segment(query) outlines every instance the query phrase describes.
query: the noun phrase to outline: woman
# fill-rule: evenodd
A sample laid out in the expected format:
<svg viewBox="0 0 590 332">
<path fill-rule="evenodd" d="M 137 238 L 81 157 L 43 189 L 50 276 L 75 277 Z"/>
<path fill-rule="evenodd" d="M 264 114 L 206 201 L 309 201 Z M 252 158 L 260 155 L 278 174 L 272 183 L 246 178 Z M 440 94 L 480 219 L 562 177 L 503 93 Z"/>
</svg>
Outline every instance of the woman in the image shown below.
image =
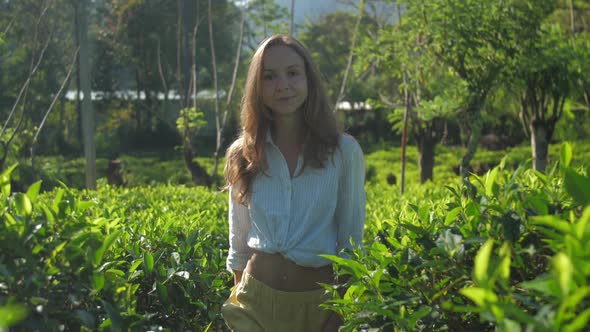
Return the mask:
<svg viewBox="0 0 590 332">
<path fill-rule="evenodd" d="M 229 327 L 235 331 L 336 331 L 341 322 L 339 316 L 318 306 L 330 297 L 318 283 L 334 283 L 331 261 L 319 256 L 323 254 L 335 255 L 362 243 L 365 213 L 364 162 L 362 150 L 353 137 L 340 133 L 320 79 L 319 73 L 308 51 L 295 38 L 284 35 L 275 35 L 263 41 L 253 56 L 249 69 L 241 109 L 242 133 L 227 151 L 225 175 L 229 190 L 230 249 L 227 260 L 227 269 L 233 271 L 236 286 L 221 311 Z"/>
</svg>

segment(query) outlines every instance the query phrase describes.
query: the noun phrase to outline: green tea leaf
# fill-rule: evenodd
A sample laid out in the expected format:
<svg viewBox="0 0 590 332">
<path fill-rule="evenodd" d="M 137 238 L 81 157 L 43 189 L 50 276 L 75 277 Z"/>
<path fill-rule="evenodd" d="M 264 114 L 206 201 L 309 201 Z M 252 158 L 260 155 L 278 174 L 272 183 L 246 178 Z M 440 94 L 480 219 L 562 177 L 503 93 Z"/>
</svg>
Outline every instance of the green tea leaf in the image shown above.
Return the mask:
<svg viewBox="0 0 590 332">
<path fill-rule="evenodd" d="M 32 209 L 33 209 L 31 201 L 28 197 L 28 196 L 22 193 L 18 193 L 16 196 L 15 201 L 17 211 L 22 215 L 28 216 L 32 214 Z"/>
<path fill-rule="evenodd" d="M 485 187 L 486 195 L 491 198 L 494 194 L 493 189 L 493 187 L 495 183 L 499 168 L 495 167 L 485 175 Z"/>
<path fill-rule="evenodd" d="M 566 190 L 571 196 L 575 202 L 583 206 L 590 205 L 590 177 L 581 175 L 568 168 L 565 172 L 565 176 L 564 183 Z"/>
<path fill-rule="evenodd" d="M 446 213 L 445 220 L 445 225 L 449 226 L 450 225 L 454 222 L 456 218 L 459 214 L 461 211 L 461 207 L 456 207 Z"/>
<path fill-rule="evenodd" d="M 571 228 L 571 224 L 558 218 L 558 217 L 548 215 L 546 216 L 542 216 L 531 218 L 531 220 L 534 225 L 547 226 L 557 230 L 565 234 L 569 233 Z"/>
<path fill-rule="evenodd" d="M 92 285 L 94 290 L 99 291 L 103 289 L 105 282 L 105 278 L 104 274 L 100 273 L 101 272 L 96 272 L 92 277 Z"/>
<path fill-rule="evenodd" d="M 9 196 L 11 192 L 11 174 L 18 165 L 19 164 L 14 164 L 4 171 L 0 176 L 0 186 L 2 193 L 5 197 Z"/>
<path fill-rule="evenodd" d="M 479 306 L 484 306 L 491 303 L 496 303 L 498 300 L 497 296 L 490 290 L 482 288 L 476 287 L 468 287 L 460 290 L 460 293 L 467 297 Z"/>
<path fill-rule="evenodd" d="M 520 287 L 530 290 L 535 290 L 540 292 L 547 296 L 557 296 L 559 291 L 558 291 L 554 280 L 548 275 L 544 274 L 530 281 L 527 281 L 520 283 Z"/>
<path fill-rule="evenodd" d="M 26 196 L 33 202 L 35 201 L 40 191 L 42 181 L 40 180 L 30 185 L 26 193 Z"/>
<path fill-rule="evenodd" d="M 142 260 L 140 259 L 136 259 L 129 268 L 128 273 L 132 273 L 142 264 Z"/>
<path fill-rule="evenodd" d="M 566 308 L 570 308 L 574 310 L 580 302 L 590 295 L 590 286 L 587 286 L 579 288 L 577 290 L 566 299 L 563 301 L 562 306 Z"/>
<path fill-rule="evenodd" d="M 586 207 L 582 214 L 582 215 L 578 222 L 574 224 L 573 228 L 577 239 L 582 240 L 584 237 L 587 227 L 590 222 L 590 207 Z"/>
<path fill-rule="evenodd" d="M 144 267 L 146 273 L 150 273 L 153 271 L 154 265 L 154 259 L 152 255 L 147 251 L 146 252 L 145 250 L 143 259 Z"/>
<path fill-rule="evenodd" d="M 482 246 L 476 255 L 474 262 L 474 276 L 477 282 L 481 284 L 488 279 L 487 275 L 490 257 L 493 246 L 493 240 L 489 238 Z"/>
<path fill-rule="evenodd" d="M 575 319 L 569 324 L 565 326 L 563 331 L 566 332 L 582 331 L 589 326 L 590 320 L 590 308 L 589 308 L 578 314 L 577 315 Z"/>
<path fill-rule="evenodd" d="M 564 170 L 570 166 L 573 154 L 571 145 L 569 142 L 565 142 L 561 145 L 560 154 L 560 167 L 563 171 Z"/>
<path fill-rule="evenodd" d="M 571 283 L 574 270 L 573 265 L 569 256 L 562 252 L 561 252 L 554 256 L 552 263 L 555 275 L 557 277 L 562 293 L 566 296 L 570 293 L 571 287 Z"/>
<path fill-rule="evenodd" d="M 103 259 L 105 253 L 111 246 L 116 239 L 120 236 L 121 232 L 120 230 L 118 231 L 113 232 L 106 237 L 101 246 L 98 250 L 94 252 L 94 263 L 93 261 L 94 266 L 99 266 L 101 263 Z"/>
<path fill-rule="evenodd" d="M 158 282 L 156 282 L 156 290 L 159 298 L 162 303 L 167 307 L 169 302 L 168 294 L 168 290 L 166 286 Z"/>
<path fill-rule="evenodd" d="M 28 314 L 28 310 L 24 306 L 17 304 L 11 304 L 0 307 L 0 328 L 8 328 L 20 322 L 26 318 Z"/>
<path fill-rule="evenodd" d="M 504 242 L 499 252 L 501 259 L 500 263 L 498 267 L 498 271 L 500 275 L 501 279 L 508 280 L 510 276 L 511 254 L 511 250 L 510 245 L 508 242 Z"/>
</svg>

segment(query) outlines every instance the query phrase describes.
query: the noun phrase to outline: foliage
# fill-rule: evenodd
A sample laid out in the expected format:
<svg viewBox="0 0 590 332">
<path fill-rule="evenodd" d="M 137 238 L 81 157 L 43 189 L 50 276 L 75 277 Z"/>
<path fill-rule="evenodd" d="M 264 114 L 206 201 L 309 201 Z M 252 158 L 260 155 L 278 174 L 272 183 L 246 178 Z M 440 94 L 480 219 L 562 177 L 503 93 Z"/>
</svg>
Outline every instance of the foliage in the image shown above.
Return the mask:
<svg viewBox="0 0 590 332">
<path fill-rule="evenodd" d="M 588 306 L 587 285 L 587 235 L 588 208 L 589 168 L 589 144 L 575 144 L 576 154 L 568 145 L 551 147 L 550 156 L 560 164 L 546 175 L 535 172 L 525 165 L 510 169 L 513 162 L 526 162 L 526 147 L 507 152 L 507 157 L 487 174 L 471 177 L 475 194 L 473 198 L 461 190 L 456 177 L 422 185 L 409 184 L 406 196 L 400 196 L 398 188 L 387 184 L 385 179 L 395 157 L 392 150 L 375 152 L 367 156 L 367 167 L 376 170 L 367 185 L 367 219 L 365 233 L 365 252 L 355 252 L 351 260 L 336 259 L 339 273 L 352 275 L 346 297 L 326 304 L 344 315 L 349 328 L 363 325 L 386 330 L 491 330 L 493 326 L 554 324 L 555 328 L 582 323 Z M 135 184 L 146 183 L 150 185 L 119 189 L 107 186 L 102 179 L 98 191 L 75 190 L 62 185 L 43 193 L 43 184 L 38 181 L 16 193 L 10 180 L 17 168 L 12 167 L 0 176 L 0 314 L 0 326 L 11 326 L 16 329 L 51 330 L 63 328 L 75 330 L 219 330 L 222 324 L 218 309 L 229 294 L 231 276 L 225 269 L 227 242 L 227 196 L 206 189 L 151 182 L 135 173 Z M 174 170 L 183 169 L 178 158 L 173 158 L 178 165 L 160 163 L 165 156 L 144 157 L 145 168 L 165 179 Z M 439 146 L 441 168 L 447 169 L 458 162 L 461 151 L 448 152 L 449 147 Z M 478 160 L 488 163 L 498 162 L 499 152 L 480 152 Z M 141 158 L 125 156 L 124 161 L 137 173 Z M 408 154 L 409 160 L 416 159 L 416 150 Z M 79 160 L 77 168 L 83 169 L 83 161 Z"/>
<path fill-rule="evenodd" d="M 324 78 L 329 95 L 335 103 L 342 82 L 348 59 L 346 55 L 350 54 L 350 42 L 354 33 L 356 16 L 348 12 L 342 11 L 337 11 L 325 15 L 315 22 L 307 22 L 299 35 L 299 39 L 310 51 Z M 346 100 L 361 101 L 370 98 L 376 98 L 374 86 L 368 77 L 367 72 L 358 72 L 355 78 L 351 80 L 351 86 Z M 376 29 L 377 23 L 365 14 L 360 22 L 358 39 L 369 39 L 372 31 Z M 362 54 L 357 55 L 356 61 L 361 60 Z M 366 78 L 359 77 L 364 75 Z"/>
<path fill-rule="evenodd" d="M 206 121 L 204 120 L 204 116 L 203 112 L 193 107 L 189 108 L 185 108 L 180 110 L 180 115 L 176 122 L 177 129 L 180 134 L 184 137 L 192 137 L 202 128 L 206 125 Z"/>
<path fill-rule="evenodd" d="M 3 221 L 0 225 L 0 245 L 2 252 L 0 263 L 0 310 L 13 314 L 13 319 L 1 322 L 3 327 L 16 325 L 19 329 L 56 330 L 65 327 L 76 330 L 110 329 L 115 330 L 171 328 L 177 330 L 206 330 L 208 326 L 217 328 L 220 322 L 219 306 L 229 294 L 228 285 L 231 276 L 224 270 L 227 226 L 223 220 L 226 213 L 225 197 L 203 189 L 165 186 L 118 190 L 106 187 L 97 192 L 78 191 L 64 187 L 39 196 L 40 182 L 35 183 L 24 193 L 9 195 L 10 185 L 8 172 L 1 176 Z M 26 307 L 26 320 L 22 313 Z"/>
<path fill-rule="evenodd" d="M 329 302 L 329 307 L 343 315 L 346 320 L 345 332 L 358 328 L 375 328 L 388 331 L 488 330 L 515 331 L 531 330 L 548 331 L 564 330 L 581 331 L 588 325 L 590 300 L 587 283 L 589 279 L 587 238 L 590 234 L 589 220 L 590 180 L 588 169 L 576 170 L 570 167 L 573 154 L 569 144 L 562 146 L 559 165 L 545 175 L 521 166 L 515 171 L 507 171 L 505 161 L 484 175 L 471 177 L 472 188 L 464 189 L 454 184 L 445 188 L 427 187 L 403 197 L 379 187 L 370 191 L 368 198 L 368 225 L 365 251 L 355 250 L 352 259 L 333 258 L 340 274 L 350 276 L 346 294 Z"/>
</svg>

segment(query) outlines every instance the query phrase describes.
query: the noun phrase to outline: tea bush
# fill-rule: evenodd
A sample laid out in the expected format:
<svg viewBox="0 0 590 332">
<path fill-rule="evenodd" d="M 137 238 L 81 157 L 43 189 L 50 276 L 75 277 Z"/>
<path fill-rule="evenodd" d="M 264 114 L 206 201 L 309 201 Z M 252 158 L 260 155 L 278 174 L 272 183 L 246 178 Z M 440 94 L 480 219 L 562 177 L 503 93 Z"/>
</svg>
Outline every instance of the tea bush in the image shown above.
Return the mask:
<svg viewBox="0 0 590 332">
<path fill-rule="evenodd" d="M 586 149 L 574 154 L 567 143 L 559 152 L 552 148 L 554 165 L 545 175 L 534 171 L 526 163 L 514 168 L 511 153 L 493 169 L 481 176 L 472 175 L 470 188 L 461 187 L 458 180 L 409 185 L 406 194 L 400 196 L 398 187 L 385 181 L 392 157 L 389 150 L 367 155 L 367 165 L 373 165 L 374 178 L 367 183 L 367 217 L 363 250 L 353 251 L 351 259 L 334 258 L 337 274 L 349 276 L 343 285 L 325 285 L 335 297 L 324 305 L 345 317 L 345 331 L 585 331 L 590 319 L 590 174 Z M 219 311 L 234 281 L 225 268 L 227 249 L 227 195 L 206 189 L 167 184 L 113 189 L 102 182 L 98 191 L 88 191 L 69 188 L 62 184 L 49 192 L 41 192 L 42 183 L 36 182 L 23 192 L 11 192 L 11 168 L 0 176 L 0 327 L 10 327 L 16 330 L 164 330 L 221 331 L 225 329 Z M 450 168 L 453 158 L 445 153 L 447 160 L 438 168 Z M 337 294 L 340 287 L 347 287 L 342 299 Z M 418 174 L 415 169 L 410 171 L 412 180 Z"/>
<path fill-rule="evenodd" d="M 2 221 L 0 225 L 0 314 L 0 326 L 13 326 L 27 330 L 148 330 L 167 329 L 200 331 L 220 326 L 219 306 L 229 294 L 230 275 L 224 270 L 227 247 L 226 196 L 214 193 L 206 189 L 166 186 L 117 189 L 106 187 L 96 192 L 75 190 L 64 187 L 43 195 L 38 195 L 40 183 L 33 184 L 26 193 L 9 194 L 8 172 L 2 175 Z"/>
<path fill-rule="evenodd" d="M 571 168 L 572 150 L 567 144 L 562 148 L 560 164 L 544 174 L 520 167 L 514 171 L 505 169 L 505 161 L 483 176 L 472 176 L 472 187 L 464 189 L 455 184 L 444 188 L 426 188 L 403 197 L 391 190 L 370 191 L 368 207 L 368 228 L 365 251 L 356 250 L 350 260 L 329 256 L 336 264 L 339 274 L 348 276 L 347 291 L 341 299 L 337 295 L 338 287 L 326 286 L 336 296 L 327 306 L 346 317 L 345 331 L 365 330 L 394 331 L 492 331 L 588 331 L 590 313 L 590 169 Z"/>
</svg>

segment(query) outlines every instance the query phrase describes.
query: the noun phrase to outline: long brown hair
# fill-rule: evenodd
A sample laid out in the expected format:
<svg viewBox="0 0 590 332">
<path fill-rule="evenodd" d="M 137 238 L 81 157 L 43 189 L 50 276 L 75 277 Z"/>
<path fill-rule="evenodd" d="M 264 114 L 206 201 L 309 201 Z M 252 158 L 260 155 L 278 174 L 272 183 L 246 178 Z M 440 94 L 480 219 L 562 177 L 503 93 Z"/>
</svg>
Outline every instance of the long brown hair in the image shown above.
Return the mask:
<svg viewBox="0 0 590 332">
<path fill-rule="evenodd" d="M 304 141 L 304 161 L 303 170 L 306 166 L 317 167 L 323 167 L 328 158 L 334 151 L 338 145 L 340 133 L 340 129 L 330 106 L 326 92 L 321 80 L 320 73 L 314 63 L 310 54 L 301 43 L 291 36 L 278 34 L 270 37 L 262 42 L 254 54 L 248 70 L 244 94 L 241 103 L 241 132 L 239 137 L 230 147 L 227 151 L 224 172 L 228 187 L 235 184 L 240 184 L 236 197 L 239 202 L 244 203 L 251 191 L 251 184 L 256 175 L 264 171 L 266 166 L 265 149 L 266 134 L 272 125 L 272 113 L 262 102 L 261 80 L 262 76 L 263 58 L 267 50 L 274 46 L 288 46 L 304 60 L 306 73 L 308 90 L 307 98 L 302 106 Z"/>
</svg>

